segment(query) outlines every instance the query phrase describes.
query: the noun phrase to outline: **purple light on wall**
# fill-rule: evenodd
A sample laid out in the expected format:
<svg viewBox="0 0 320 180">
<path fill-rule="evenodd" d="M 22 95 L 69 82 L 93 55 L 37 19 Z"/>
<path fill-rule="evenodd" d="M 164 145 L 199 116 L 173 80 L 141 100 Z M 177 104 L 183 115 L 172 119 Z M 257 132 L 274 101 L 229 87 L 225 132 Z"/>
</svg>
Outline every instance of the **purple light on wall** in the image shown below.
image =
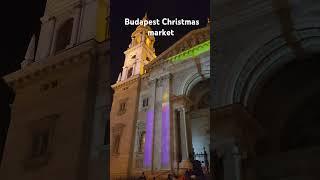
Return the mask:
<svg viewBox="0 0 320 180">
<path fill-rule="evenodd" d="M 162 104 L 162 127 L 161 146 L 162 149 L 161 154 L 161 164 L 163 167 L 167 167 L 169 165 L 170 153 L 170 120 L 169 103 L 167 102 Z"/>
<path fill-rule="evenodd" d="M 152 140 L 153 134 L 153 130 L 154 116 L 153 109 L 149 109 L 147 112 L 146 127 L 145 148 L 144 146 L 144 167 L 149 168 L 147 167 L 151 167 L 152 163 L 152 150 L 153 138 Z"/>
</svg>

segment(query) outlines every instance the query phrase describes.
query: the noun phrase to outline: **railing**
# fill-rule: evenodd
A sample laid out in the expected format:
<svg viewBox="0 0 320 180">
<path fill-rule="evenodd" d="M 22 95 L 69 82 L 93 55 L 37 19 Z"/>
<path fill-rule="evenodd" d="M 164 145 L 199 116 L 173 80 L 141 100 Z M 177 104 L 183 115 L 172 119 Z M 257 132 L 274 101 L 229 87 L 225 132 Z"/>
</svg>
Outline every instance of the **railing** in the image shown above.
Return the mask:
<svg viewBox="0 0 320 180">
<path fill-rule="evenodd" d="M 205 147 L 203 147 L 203 152 L 199 153 L 195 153 L 193 149 L 192 157 L 193 155 L 193 160 L 197 160 L 200 161 L 201 165 L 205 165 L 204 166 L 206 170 L 205 174 L 206 172 L 208 175 L 209 171 L 209 164 L 208 155 L 206 151 Z"/>
</svg>

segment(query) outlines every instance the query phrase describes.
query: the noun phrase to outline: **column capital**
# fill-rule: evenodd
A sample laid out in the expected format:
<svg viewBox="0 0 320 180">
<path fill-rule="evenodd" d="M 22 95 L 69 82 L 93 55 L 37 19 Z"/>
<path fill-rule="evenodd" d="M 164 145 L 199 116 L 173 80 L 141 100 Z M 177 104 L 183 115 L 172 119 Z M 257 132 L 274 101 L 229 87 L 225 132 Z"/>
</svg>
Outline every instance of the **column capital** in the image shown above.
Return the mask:
<svg viewBox="0 0 320 180">
<path fill-rule="evenodd" d="M 172 74 L 168 73 L 163 75 L 159 78 L 162 80 L 169 79 L 172 77 Z"/>
<path fill-rule="evenodd" d="M 172 97 L 171 95 L 170 101 L 179 108 L 184 108 L 186 112 L 187 111 L 190 109 L 190 108 L 192 104 L 192 102 L 187 96 L 183 95 L 175 96 L 174 94 Z"/>
</svg>

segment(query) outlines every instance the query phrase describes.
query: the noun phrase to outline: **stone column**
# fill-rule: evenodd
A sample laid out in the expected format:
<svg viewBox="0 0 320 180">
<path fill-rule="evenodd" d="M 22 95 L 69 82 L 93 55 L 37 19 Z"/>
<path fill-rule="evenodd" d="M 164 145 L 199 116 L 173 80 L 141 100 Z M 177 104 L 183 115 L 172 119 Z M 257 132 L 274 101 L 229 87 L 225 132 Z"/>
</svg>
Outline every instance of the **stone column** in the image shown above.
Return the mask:
<svg viewBox="0 0 320 180">
<path fill-rule="evenodd" d="M 155 111 L 156 95 L 156 91 L 157 79 L 153 79 L 155 80 L 152 80 L 150 86 L 151 86 L 151 90 L 150 91 L 152 94 L 150 98 L 150 104 L 149 108 L 147 112 L 146 125 L 146 136 L 144 154 L 144 168 L 149 171 L 153 171 L 154 167 L 153 165 L 154 163 L 154 149 L 155 135 L 154 137 L 155 131 Z"/>
<path fill-rule="evenodd" d="M 73 16 L 73 25 L 71 39 L 69 46 L 74 46 L 77 42 L 77 40 L 79 29 L 80 20 L 81 10 L 82 7 L 81 4 L 79 4 L 75 6 Z"/>
<path fill-rule="evenodd" d="M 234 145 L 233 148 L 233 155 L 235 162 L 235 173 L 236 179 L 234 180 L 241 180 L 241 159 L 242 159 L 240 151 L 238 145 Z"/>
<path fill-rule="evenodd" d="M 224 180 L 239 180 L 242 176 L 246 179 L 252 179 L 254 176 L 254 166 L 255 168 L 254 159 L 255 155 L 254 150 L 255 150 L 254 146 L 258 137 L 259 137 L 262 130 L 259 124 L 246 110 L 242 105 L 238 104 L 235 104 L 222 107 L 214 110 L 215 126 L 215 130 L 216 142 L 219 143 L 224 150 Z M 246 165 L 242 167 L 242 162 L 246 162 Z M 248 156 L 252 161 L 248 162 Z"/>
<path fill-rule="evenodd" d="M 122 81 L 126 79 L 128 68 L 127 67 L 123 67 L 121 81 L 122 79 Z"/>
<path fill-rule="evenodd" d="M 171 76 L 172 75 L 168 74 L 161 77 L 162 85 L 161 106 L 161 162 L 161 169 L 166 170 L 172 169 L 171 168 L 171 164 L 172 160 L 171 153 L 172 148 L 171 144 L 172 138 L 172 120 L 170 116 L 171 109 L 170 98 L 170 88 Z"/>
<path fill-rule="evenodd" d="M 188 118 L 187 114 L 189 107 L 190 103 L 186 97 L 182 96 L 177 96 L 179 97 L 175 97 L 171 100 L 174 102 L 175 106 L 175 111 L 178 112 L 179 118 L 179 122 L 175 123 L 180 126 L 175 128 L 175 132 L 179 128 L 179 132 L 176 132 L 177 136 L 177 138 L 181 138 L 180 139 L 176 141 L 180 141 L 180 147 L 176 147 L 176 151 L 180 150 L 181 152 L 181 162 L 176 166 L 179 166 L 179 174 L 184 174 L 185 170 L 190 169 L 192 168 L 192 164 L 190 160 L 190 154 L 192 153 L 192 149 L 190 131 L 190 127 Z"/>
<path fill-rule="evenodd" d="M 242 158 L 240 150 L 238 145 L 237 145 L 233 142 L 226 142 L 223 146 L 222 144 L 223 150 L 223 158 L 224 180 L 241 180 L 241 164 Z"/>
<path fill-rule="evenodd" d="M 135 75 L 136 71 L 135 67 L 136 69 L 136 63 L 134 63 L 132 67 L 132 75 Z"/>
<path fill-rule="evenodd" d="M 184 170 L 191 169 L 192 169 L 192 165 L 191 161 L 190 156 L 192 153 L 192 143 L 190 125 L 188 113 L 188 107 L 184 106 L 181 109 L 181 119 L 180 123 L 181 131 L 182 137 L 181 135 L 182 147 L 182 161 L 180 164 L 181 170 L 186 171 Z"/>
<path fill-rule="evenodd" d="M 52 47 L 53 41 L 53 34 L 54 34 L 56 18 L 55 17 L 51 17 L 43 16 L 41 19 L 42 24 L 41 25 L 41 29 L 37 47 L 36 57 L 35 60 L 38 61 L 50 55 Z"/>
</svg>

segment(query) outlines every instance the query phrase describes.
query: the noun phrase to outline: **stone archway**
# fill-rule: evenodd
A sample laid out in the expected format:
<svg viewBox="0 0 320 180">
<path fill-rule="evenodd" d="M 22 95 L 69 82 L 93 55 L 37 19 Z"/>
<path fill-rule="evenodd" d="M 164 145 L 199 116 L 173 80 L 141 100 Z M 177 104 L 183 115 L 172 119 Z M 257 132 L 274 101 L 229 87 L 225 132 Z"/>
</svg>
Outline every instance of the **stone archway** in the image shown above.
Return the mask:
<svg viewBox="0 0 320 180">
<path fill-rule="evenodd" d="M 297 56 L 289 48 L 281 36 L 274 38 L 256 51 L 243 63 L 239 64 L 239 68 L 234 74 L 230 81 L 230 92 L 228 89 L 227 94 L 230 101 L 227 105 L 222 105 L 214 110 L 216 115 L 214 123 L 215 147 L 221 146 L 223 153 L 232 151 L 225 145 L 219 145 L 226 141 L 231 141 L 224 144 L 240 143 L 241 168 L 242 172 L 237 175 L 232 176 L 232 178 L 237 177 L 244 179 L 279 179 L 280 176 L 289 179 L 299 177 L 303 179 L 318 177 L 315 175 L 303 173 L 307 169 L 296 166 L 288 166 L 304 161 L 308 161 L 309 168 L 315 166 L 315 161 L 304 155 L 308 152 L 316 153 L 317 144 L 310 142 L 306 144 L 304 139 L 299 143 L 295 144 L 292 139 L 301 138 L 313 139 L 319 137 L 315 130 L 313 134 L 305 133 L 306 129 L 312 129 L 310 124 L 303 127 L 299 126 L 299 117 L 309 118 L 309 122 L 315 121 L 317 114 L 313 114 L 309 117 L 311 109 L 310 104 L 315 104 L 315 102 L 307 99 L 318 99 L 316 92 L 309 92 L 303 87 L 309 87 L 310 90 L 320 91 L 317 70 L 320 56 L 316 54 L 319 50 L 320 38 L 317 27 L 300 29 L 296 31 L 299 35 L 299 40 L 304 50 L 304 54 Z M 233 157 L 233 167 L 225 167 L 225 175 L 236 174 L 234 169 L 238 166 L 236 162 L 236 157 Z M 240 135 L 244 132 L 251 132 L 247 137 Z M 289 161 L 284 159 L 295 159 L 295 156 L 300 156 L 294 161 Z M 246 131 L 249 123 L 251 130 Z M 288 145 L 283 143 L 291 141 Z M 300 135 L 295 134 L 298 130 Z M 242 118 L 240 114 L 245 114 Z M 239 110 L 236 109 L 239 104 Z M 226 180 L 230 177 L 224 177 Z"/>
<path fill-rule="evenodd" d="M 191 103 L 191 104 L 187 113 L 188 119 L 188 123 L 190 127 L 189 136 L 192 146 L 193 159 L 199 161 L 202 167 L 209 168 L 210 150 L 209 152 L 210 138 L 210 108 L 209 104 L 210 98 L 209 96 L 210 92 L 210 79 L 205 79 L 195 84 L 188 92 L 187 96 Z M 195 163 L 194 166 L 195 168 Z"/>
<path fill-rule="evenodd" d="M 316 119 L 320 117 L 320 113 L 316 109 L 320 104 L 320 75 L 318 69 L 320 64 L 319 55 L 312 55 L 305 59 L 295 59 L 274 73 L 273 76 L 260 82 L 258 90 L 251 98 L 248 105 L 250 112 L 261 126 L 263 130 L 262 136 L 258 138 L 255 146 L 256 154 L 255 162 L 257 178 L 262 179 L 266 178 L 277 179 L 284 178 L 293 179 L 298 177 L 304 179 L 312 179 L 320 176 L 316 173 L 320 170 L 317 166 L 317 163 L 320 159 L 315 158 L 320 151 L 320 144 L 316 141 L 320 136 L 320 132 L 316 129 L 320 129 L 320 125 Z M 303 166 L 301 166 L 300 162 L 303 162 Z"/>
</svg>

